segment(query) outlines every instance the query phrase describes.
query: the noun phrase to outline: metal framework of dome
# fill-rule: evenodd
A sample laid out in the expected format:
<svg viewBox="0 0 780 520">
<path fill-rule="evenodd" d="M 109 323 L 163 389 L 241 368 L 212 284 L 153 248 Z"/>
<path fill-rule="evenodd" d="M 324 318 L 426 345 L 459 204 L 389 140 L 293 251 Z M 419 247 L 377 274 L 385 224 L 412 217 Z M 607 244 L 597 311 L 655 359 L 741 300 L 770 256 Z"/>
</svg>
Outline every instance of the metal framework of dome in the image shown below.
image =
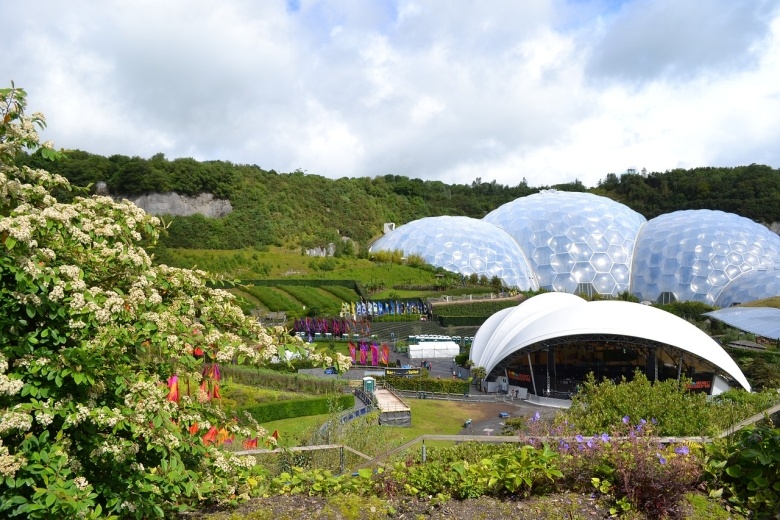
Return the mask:
<svg viewBox="0 0 780 520">
<path fill-rule="evenodd" d="M 490 278 L 497 276 L 508 286 L 526 290 L 539 290 L 539 285 L 534 273 L 519 246 L 507 232 L 487 222 L 467 217 L 440 216 L 423 218 L 400 226 L 377 240 L 370 248 L 370 252 L 400 250 L 407 254 L 417 254 L 430 264 L 466 276 L 473 274 Z"/>
<path fill-rule="evenodd" d="M 484 220 L 506 230 L 515 238 L 534 269 L 541 288 L 559 292 L 616 296 L 630 287 L 630 269 L 635 240 L 640 227 L 646 220 L 642 215 L 611 199 L 587 193 L 549 190 L 520 198 L 503 205 L 487 215 Z"/>
</svg>

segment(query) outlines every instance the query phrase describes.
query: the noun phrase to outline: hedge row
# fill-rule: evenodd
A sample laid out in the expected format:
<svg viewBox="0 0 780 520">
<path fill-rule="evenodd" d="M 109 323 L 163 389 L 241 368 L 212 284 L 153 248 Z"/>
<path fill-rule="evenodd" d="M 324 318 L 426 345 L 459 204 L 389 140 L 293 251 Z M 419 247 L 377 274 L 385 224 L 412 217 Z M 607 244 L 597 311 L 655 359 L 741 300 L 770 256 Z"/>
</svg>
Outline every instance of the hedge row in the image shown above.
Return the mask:
<svg viewBox="0 0 780 520">
<path fill-rule="evenodd" d="M 278 289 L 285 291 L 303 304 L 309 309 L 317 309 L 317 314 L 329 316 L 337 315 L 341 310 L 342 304 L 342 300 L 327 292 L 320 292 L 317 287 L 292 284 L 278 285 Z"/>
<path fill-rule="evenodd" d="M 342 411 L 354 407 L 354 396 L 350 394 L 345 394 L 337 397 L 325 397 L 297 400 L 278 401 L 239 408 L 238 412 L 248 412 L 257 421 L 261 424 L 277 420 L 313 415 L 326 414 L 336 411 Z M 332 410 L 331 406 L 335 406 L 336 410 Z"/>
<path fill-rule="evenodd" d="M 483 316 L 437 316 L 437 321 L 440 326 L 445 327 L 481 326 L 486 321 L 487 317 Z"/>
<path fill-rule="evenodd" d="M 517 306 L 519 302 L 516 300 L 505 299 L 501 300 L 470 301 L 463 303 L 434 304 L 434 313 L 440 317 L 446 316 L 447 317 L 488 317 L 505 308 Z"/>
<path fill-rule="evenodd" d="M 358 293 L 356 292 L 354 288 L 348 288 L 343 286 L 337 285 L 324 285 L 319 288 L 335 296 L 341 300 L 347 302 L 356 302 L 360 300 Z"/>
<path fill-rule="evenodd" d="M 384 323 L 407 322 L 420 322 L 420 313 L 413 313 L 411 314 L 387 314 L 379 316 L 373 316 L 371 321 L 375 323 Z"/>
<path fill-rule="evenodd" d="M 352 280 L 339 280 L 295 279 L 252 279 L 248 280 L 239 280 L 240 285 L 272 287 L 282 285 L 294 285 L 314 287 L 319 287 L 332 285 L 346 287 L 354 290 L 358 284 Z M 214 286 L 225 285 L 230 285 L 229 283 L 219 282 L 215 282 Z"/>
<path fill-rule="evenodd" d="M 344 383 L 329 379 L 317 378 L 312 376 L 265 369 L 258 369 L 249 367 L 233 365 L 222 365 L 221 370 L 223 376 L 231 379 L 236 383 L 267 388 L 319 395 L 339 392 Z"/>
<path fill-rule="evenodd" d="M 284 312 L 294 314 L 297 318 L 301 313 L 301 305 L 288 298 L 286 294 L 282 294 L 276 287 L 256 286 L 246 286 L 241 289 L 256 298 L 271 312 Z"/>
<path fill-rule="evenodd" d="M 463 394 L 468 392 L 470 387 L 470 382 L 457 379 L 440 379 L 418 378 L 390 377 L 378 378 L 384 380 L 388 385 L 397 390 L 410 391 L 418 391 L 455 394 Z"/>
</svg>

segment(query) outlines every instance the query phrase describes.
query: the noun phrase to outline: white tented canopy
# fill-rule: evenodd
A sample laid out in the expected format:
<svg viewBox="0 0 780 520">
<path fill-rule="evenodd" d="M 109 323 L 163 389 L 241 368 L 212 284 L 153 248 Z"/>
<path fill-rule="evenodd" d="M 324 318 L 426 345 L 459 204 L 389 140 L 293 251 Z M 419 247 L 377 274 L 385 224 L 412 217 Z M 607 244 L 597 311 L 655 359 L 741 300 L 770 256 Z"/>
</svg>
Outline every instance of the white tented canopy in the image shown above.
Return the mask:
<svg viewBox="0 0 780 520">
<path fill-rule="evenodd" d="M 677 316 L 653 307 L 625 301 L 612 300 L 588 302 L 579 297 L 566 293 L 545 293 L 527 300 L 508 312 L 504 310 L 497 319 L 490 318 L 477 333 L 471 351 L 471 358 L 475 366 L 483 366 L 489 374 L 505 357 L 519 350 L 550 339 L 589 334 L 612 335 L 639 338 L 665 344 L 692 354 L 711 363 L 730 376 L 746 389 L 750 391 L 750 385 L 738 366 L 719 344 L 698 328 Z"/>
<path fill-rule="evenodd" d="M 411 359 L 418 359 L 453 358 L 460 353 L 460 348 L 458 344 L 452 341 L 437 341 L 435 342 L 425 342 L 415 345 L 409 345 L 409 349 L 408 354 Z"/>
</svg>

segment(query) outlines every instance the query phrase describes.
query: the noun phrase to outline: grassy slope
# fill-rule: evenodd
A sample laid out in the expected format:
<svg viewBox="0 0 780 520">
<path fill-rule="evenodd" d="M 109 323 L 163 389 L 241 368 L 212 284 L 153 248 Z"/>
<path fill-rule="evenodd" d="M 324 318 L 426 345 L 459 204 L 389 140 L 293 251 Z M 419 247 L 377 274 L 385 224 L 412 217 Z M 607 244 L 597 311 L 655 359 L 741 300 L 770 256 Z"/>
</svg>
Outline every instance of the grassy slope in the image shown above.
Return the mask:
<svg viewBox="0 0 780 520">
<path fill-rule="evenodd" d="M 396 284 L 434 284 L 436 279 L 433 272 L 411 267 L 387 263 L 378 265 L 366 259 L 348 258 L 315 258 L 301 255 L 300 252 L 281 248 L 271 248 L 267 251 L 243 250 L 235 251 L 213 250 L 168 249 L 162 257 L 165 262 L 176 267 L 190 268 L 195 267 L 216 274 L 220 274 L 229 279 L 309 279 L 354 280 L 364 283 L 375 281 L 382 282 L 389 287 Z"/>
</svg>

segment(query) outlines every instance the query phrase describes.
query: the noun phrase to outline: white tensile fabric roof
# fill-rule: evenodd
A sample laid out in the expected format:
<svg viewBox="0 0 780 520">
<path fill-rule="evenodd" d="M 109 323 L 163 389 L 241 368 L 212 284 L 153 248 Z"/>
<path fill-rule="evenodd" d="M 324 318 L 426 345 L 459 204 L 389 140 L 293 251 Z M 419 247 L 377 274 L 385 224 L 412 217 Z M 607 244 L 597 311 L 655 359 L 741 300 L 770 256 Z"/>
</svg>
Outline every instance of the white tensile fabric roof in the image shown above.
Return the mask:
<svg viewBox="0 0 780 520">
<path fill-rule="evenodd" d="M 502 359 L 523 348 L 545 340 L 575 335 L 592 334 L 611 334 L 645 339 L 669 345 L 692 354 L 712 363 L 739 382 L 746 390 L 750 390 L 750 385 L 738 366 L 719 344 L 698 328 L 677 316 L 653 307 L 630 302 L 614 300 L 588 302 L 577 296 L 566 293 L 544 293 L 528 300 L 513 308 L 503 310 L 489 318 L 476 334 L 471 349 L 471 359 L 475 366 L 483 366 L 488 374 Z"/>
</svg>

